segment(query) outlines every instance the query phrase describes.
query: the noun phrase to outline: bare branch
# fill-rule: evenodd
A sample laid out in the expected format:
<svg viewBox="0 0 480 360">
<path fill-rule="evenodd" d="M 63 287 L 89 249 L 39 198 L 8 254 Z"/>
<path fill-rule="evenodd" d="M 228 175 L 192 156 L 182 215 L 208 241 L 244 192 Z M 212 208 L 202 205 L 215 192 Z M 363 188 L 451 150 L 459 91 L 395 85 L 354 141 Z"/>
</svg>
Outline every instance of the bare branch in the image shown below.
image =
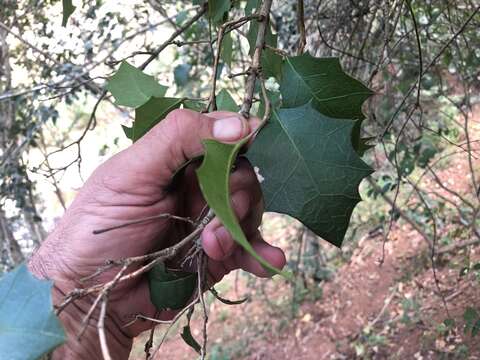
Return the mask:
<svg viewBox="0 0 480 360">
<path fill-rule="evenodd" d="M 272 0 L 265 0 L 262 4 L 259 14 L 261 17 L 258 21 L 260 22 L 255 46 L 255 50 L 252 58 L 252 62 L 249 75 L 246 83 L 244 100 L 240 110 L 240 113 L 246 118 L 250 118 L 250 111 L 255 88 L 256 79 L 259 74 L 261 66 L 261 55 L 264 47 L 267 30 L 269 22 L 271 6 L 272 6 Z"/>
<path fill-rule="evenodd" d="M 297 54 L 300 55 L 303 53 L 307 42 L 306 37 L 305 25 L 304 8 L 304 1 L 302 0 L 297 0 L 297 25 L 299 33 L 299 38 L 298 43 Z"/>
</svg>

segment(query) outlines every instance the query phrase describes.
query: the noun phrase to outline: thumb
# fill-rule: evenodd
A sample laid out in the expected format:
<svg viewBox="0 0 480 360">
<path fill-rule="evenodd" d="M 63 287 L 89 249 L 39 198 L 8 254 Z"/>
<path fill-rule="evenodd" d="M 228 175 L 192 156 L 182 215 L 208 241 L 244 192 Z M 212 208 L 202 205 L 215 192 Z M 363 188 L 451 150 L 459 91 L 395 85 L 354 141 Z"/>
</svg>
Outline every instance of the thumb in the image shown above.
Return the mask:
<svg viewBox="0 0 480 360">
<path fill-rule="evenodd" d="M 135 164 L 136 171 L 144 174 L 148 172 L 165 185 L 170 181 L 173 173 L 187 161 L 201 155 L 204 151 L 202 141 L 206 139 L 213 139 L 223 142 L 235 142 L 246 136 L 250 131 L 249 123 L 237 113 L 229 112 L 215 113 L 211 116 L 185 109 L 178 109 L 169 113 L 165 119 L 158 124 L 128 149 L 124 152 L 130 164 Z"/>
</svg>

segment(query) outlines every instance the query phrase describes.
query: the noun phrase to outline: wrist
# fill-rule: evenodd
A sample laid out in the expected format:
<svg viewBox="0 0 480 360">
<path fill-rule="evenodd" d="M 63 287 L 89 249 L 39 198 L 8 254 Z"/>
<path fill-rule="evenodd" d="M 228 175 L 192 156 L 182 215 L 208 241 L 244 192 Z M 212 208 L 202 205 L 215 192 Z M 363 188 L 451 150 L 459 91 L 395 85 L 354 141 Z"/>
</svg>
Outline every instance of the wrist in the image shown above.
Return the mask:
<svg viewBox="0 0 480 360">
<path fill-rule="evenodd" d="M 66 339 L 65 343 L 54 351 L 51 357 L 52 360 L 86 359 L 90 360 L 103 359 L 98 334 L 98 330 L 97 325 L 100 311 L 98 306 L 94 311 L 89 322 L 86 326 L 80 339 L 78 337 L 84 325 L 83 321 L 95 299 L 95 294 L 91 294 L 79 299 L 67 305 L 58 315 L 59 319 L 62 324 L 65 331 Z M 57 307 L 62 303 L 68 293 L 77 287 L 76 283 L 63 278 L 58 268 L 47 262 L 42 261 L 41 251 L 38 251 L 30 260 L 28 264 L 30 272 L 40 279 L 49 279 L 54 281 L 54 285 L 52 288 L 52 301 L 54 306 Z M 121 324 L 114 320 L 114 315 L 107 313 L 104 327 L 109 351 L 113 359 L 128 359 L 133 340 L 121 330 Z"/>
<path fill-rule="evenodd" d="M 99 316 L 99 309 L 97 308 L 93 313 L 80 339 L 78 337 L 84 325 L 83 321 L 93 301 L 92 297 L 86 297 L 68 305 L 58 316 L 64 327 L 67 338 L 66 343 L 54 351 L 52 358 L 53 360 L 76 359 L 103 359 L 98 334 L 97 324 Z M 109 352 L 113 359 L 128 359 L 133 340 L 123 333 L 112 318 L 107 314 L 105 321 L 105 331 Z M 54 287 L 52 291 L 53 299 L 55 305 L 61 304 L 65 294 L 61 289 Z"/>
</svg>

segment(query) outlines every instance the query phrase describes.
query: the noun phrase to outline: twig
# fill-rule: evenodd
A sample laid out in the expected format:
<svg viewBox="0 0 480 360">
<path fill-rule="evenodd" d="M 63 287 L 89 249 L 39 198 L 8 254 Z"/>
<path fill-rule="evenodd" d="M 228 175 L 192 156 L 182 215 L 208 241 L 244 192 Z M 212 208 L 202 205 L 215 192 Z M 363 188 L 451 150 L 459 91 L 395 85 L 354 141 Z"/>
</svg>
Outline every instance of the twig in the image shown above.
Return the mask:
<svg viewBox="0 0 480 360">
<path fill-rule="evenodd" d="M 476 239 L 472 239 L 452 244 L 439 249 L 436 251 L 436 255 L 442 255 L 453 252 L 456 252 L 461 249 L 469 246 L 473 246 L 479 244 L 480 244 L 480 239 L 478 238 L 474 238 Z"/>
<path fill-rule="evenodd" d="M 156 59 L 161 52 L 167 47 L 181 34 L 185 31 L 204 15 L 207 9 L 207 2 L 205 2 L 201 9 L 189 20 L 184 24 L 177 29 L 167 40 L 154 51 L 146 61 L 142 63 L 142 65 L 138 68 L 143 71 L 152 61 Z"/>
<path fill-rule="evenodd" d="M 317 28 L 320 38 L 327 48 L 328 48 L 335 51 L 352 58 L 363 61 L 364 62 L 373 65 L 375 64 L 372 61 L 368 60 L 363 57 L 356 55 L 355 55 L 340 48 L 335 47 L 328 42 L 325 38 L 319 24 L 317 24 Z"/>
<path fill-rule="evenodd" d="M 394 203 L 394 201 L 381 191 L 380 187 L 375 183 L 373 179 L 367 177 L 367 180 L 371 185 L 392 208 L 392 211 L 396 211 L 404 220 L 412 226 L 414 230 L 418 232 L 424 239 L 427 243 L 430 249 L 432 246 L 433 242 L 429 235 L 425 233 L 425 231 L 413 220 L 401 209 Z"/>
<path fill-rule="evenodd" d="M 183 309 L 172 319 L 171 323 L 167 329 L 166 330 L 159 344 L 154 351 L 151 356 L 151 358 L 155 358 L 155 356 L 158 352 L 160 349 L 166 338 L 166 337 L 173 326 L 181 317 L 182 316 L 199 302 L 199 298 L 198 293 L 196 297 L 189 305 L 188 305 Z"/>
<path fill-rule="evenodd" d="M 155 334 L 156 325 L 154 325 L 150 331 L 149 338 L 147 342 L 145 344 L 144 351 L 146 356 L 146 360 L 150 359 L 150 351 L 153 346 L 154 332 Z"/>
<path fill-rule="evenodd" d="M 155 220 L 162 219 L 171 219 L 186 222 L 192 225 L 197 225 L 190 218 L 177 216 L 169 214 L 164 213 L 162 214 L 156 215 L 135 220 L 128 221 L 118 225 L 106 228 L 92 231 L 94 235 L 105 233 L 114 230 L 126 227 L 137 224 L 141 224 Z"/>
<path fill-rule="evenodd" d="M 182 248 L 182 247 L 198 238 L 205 227 L 214 217 L 214 213 L 210 210 L 207 214 L 193 231 L 178 243 L 170 247 L 150 254 L 111 261 L 112 265 L 122 265 L 125 267 L 129 267 L 132 263 L 148 262 L 147 264 L 128 274 L 112 280 L 103 284 L 99 284 L 83 289 L 75 289 L 69 293 L 67 295 L 64 300 L 58 307 L 56 311 L 57 316 L 70 303 L 89 294 L 103 291 L 106 288 L 114 287 L 112 285 L 133 279 L 145 273 L 151 269 L 157 264 L 162 261 L 170 258 L 176 255 Z M 98 271 L 94 272 L 98 275 Z"/>
<path fill-rule="evenodd" d="M 203 252 L 198 256 L 197 266 L 198 282 L 198 294 L 203 311 L 203 340 L 201 348 L 201 359 L 204 360 L 206 356 L 207 350 L 207 345 L 208 335 L 207 330 L 208 318 L 208 314 L 207 307 L 205 302 L 203 290 L 204 290 L 204 285 L 206 282 L 207 265 L 206 256 Z"/>
<path fill-rule="evenodd" d="M 249 118 L 254 94 L 256 80 L 261 68 L 261 55 L 264 47 L 267 30 L 269 22 L 270 12 L 272 4 L 272 0 L 266 0 L 263 2 L 259 13 L 262 18 L 258 20 L 260 23 L 258 29 L 257 37 L 249 75 L 247 79 L 244 100 L 240 110 L 240 112 L 245 118 Z"/>
<path fill-rule="evenodd" d="M 98 330 L 100 343 L 102 354 L 104 360 L 112 360 L 109 350 L 105 333 L 105 328 L 104 324 L 106 316 L 106 312 L 108 300 L 108 296 L 104 296 L 103 299 L 101 307 L 100 314 L 98 322 Z"/>
<path fill-rule="evenodd" d="M 406 5 L 411 16 L 414 27 L 414 29 L 417 45 L 418 50 L 419 70 L 418 78 L 417 83 L 417 95 L 416 106 L 420 106 L 421 84 L 421 82 L 423 74 L 423 57 L 421 43 L 416 19 L 415 14 L 411 5 L 410 0 L 405 0 Z"/>
<path fill-rule="evenodd" d="M 297 25 L 300 37 L 299 38 L 298 43 L 297 54 L 300 55 L 304 52 L 304 49 L 306 45 L 307 40 L 306 39 L 305 23 L 304 10 L 304 1 L 302 0 L 297 0 Z"/>
<path fill-rule="evenodd" d="M 384 302 L 384 304 L 382 308 L 378 314 L 367 326 L 368 328 L 372 329 L 374 326 L 381 318 L 387 309 L 391 302 L 395 296 L 397 292 L 397 287 L 394 288 L 394 289 Z"/>
<path fill-rule="evenodd" d="M 217 51 L 215 55 L 213 67 L 212 82 L 212 87 L 208 105 L 207 107 L 208 111 L 214 111 L 217 109 L 216 104 L 216 85 L 218 74 L 218 70 L 220 58 L 222 50 L 222 44 L 225 34 L 229 31 L 236 27 L 242 26 L 249 21 L 259 17 L 256 15 L 251 15 L 237 19 L 226 22 L 220 27 L 217 39 Z"/>
<path fill-rule="evenodd" d="M 171 324 L 172 322 L 172 320 L 161 320 L 150 317 L 140 314 L 136 314 L 133 320 L 123 325 L 122 328 L 128 327 L 132 325 L 139 320 L 143 320 L 150 321 L 156 324 Z"/>
<path fill-rule="evenodd" d="M 267 44 L 265 44 L 265 48 L 270 50 L 274 52 L 283 57 L 288 57 L 289 55 L 290 54 L 286 51 L 272 46 Z"/>
<path fill-rule="evenodd" d="M 460 28 L 442 47 L 435 56 L 430 63 L 426 66 L 421 74 L 421 78 L 434 66 L 440 57 L 451 44 L 465 29 L 471 21 L 480 10 L 480 5 L 475 8 L 475 9 L 466 20 Z M 384 137 L 387 133 L 392 125 L 394 121 L 400 112 L 400 110 L 406 102 L 409 97 L 415 88 L 417 84 L 416 82 L 406 93 L 401 103 L 397 108 L 397 109 L 390 119 L 382 132 L 379 137 L 380 139 Z"/>
<path fill-rule="evenodd" d="M 89 310 L 83 319 L 81 329 L 76 339 L 80 339 L 83 335 L 85 331 L 89 324 L 90 319 L 93 313 L 101 299 L 105 299 L 108 295 L 109 291 L 116 285 L 121 277 L 125 272 L 127 270 L 128 266 L 126 263 L 122 268 L 117 274 L 109 285 L 104 287 L 104 289 L 100 292 L 95 300 L 91 305 Z"/>
</svg>

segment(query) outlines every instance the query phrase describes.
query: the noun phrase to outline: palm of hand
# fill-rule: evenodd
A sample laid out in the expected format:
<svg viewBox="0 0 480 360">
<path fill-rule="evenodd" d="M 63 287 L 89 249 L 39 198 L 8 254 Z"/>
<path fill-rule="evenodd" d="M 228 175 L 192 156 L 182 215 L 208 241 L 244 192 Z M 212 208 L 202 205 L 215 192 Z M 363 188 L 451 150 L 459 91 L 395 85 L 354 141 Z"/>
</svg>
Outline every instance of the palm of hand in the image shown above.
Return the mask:
<svg viewBox="0 0 480 360">
<path fill-rule="evenodd" d="M 165 219 L 129 226 L 94 236 L 93 231 L 106 228 L 133 220 L 164 214 L 173 214 L 194 219 L 201 213 L 205 206 L 196 178 L 193 164 L 188 166 L 173 188 L 171 183 L 172 175 L 180 166 L 202 152 L 201 138 L 211 137 L 211 124 L 188 136 L 185 132 L 177 133 L 187 122 L 198 127 L 199 116 L 203 117 L 202 124 L 215 118 L 225 117 L 224 113 L 209 114 L 210 118 L 191 112 L 180 111 L 165 120 L 130 148 L 118 154 L 98 168 L 84 186 L 58 226 L 39 251 L 38 257 L 43 258 L 43 273 L 58 281 L 57 285 L 65 293 L 80 285 L 77 280 L 89 276 L 107 261 L 142 255 L 175 244 L 193 230 L 186 223 Z M 242 160 L 231 177 L 232 202 L 243 229 L 255 249 L 275 266 L 282 267 L 285 261 L 283 254 L 280 250 L 265 243 L 258 232 L 263 210 L 261 192 L 254 173 L 247 161 Z M 233 269 L 242 268 L 260 276 L 268 276 L 265 270 L 252 258 L 238 247 L 228 233 L 215 218 L 202 232 L 202 246 L 209 257 L 208 274 L 211 282 L 216 282 Z M 153 318 L 158 313 L 149 299 L 148 283 L 145 276 L 123 283 L 112 291 L 110 300 L 109 313 L 117 324 L 125 324 L 137 313 Z M 124 330 L 131 337 L 151 327 L 152 323 L 137 323 Z M 114 268 L 99 275 L 92 281 L 103 282 L 111 280 L 119 270 Z M 159 315 L 164 319 L 173 317 L 171 312 L 165 312 Z M 244 128 L 240 138 L 251 130 Z M 52 251 L 59 256 L 48 259 Z M 151 149 L 159 149 L 155 154 Z M 181 140 L 186 136 L 194 137 Z"/>
</svg>

